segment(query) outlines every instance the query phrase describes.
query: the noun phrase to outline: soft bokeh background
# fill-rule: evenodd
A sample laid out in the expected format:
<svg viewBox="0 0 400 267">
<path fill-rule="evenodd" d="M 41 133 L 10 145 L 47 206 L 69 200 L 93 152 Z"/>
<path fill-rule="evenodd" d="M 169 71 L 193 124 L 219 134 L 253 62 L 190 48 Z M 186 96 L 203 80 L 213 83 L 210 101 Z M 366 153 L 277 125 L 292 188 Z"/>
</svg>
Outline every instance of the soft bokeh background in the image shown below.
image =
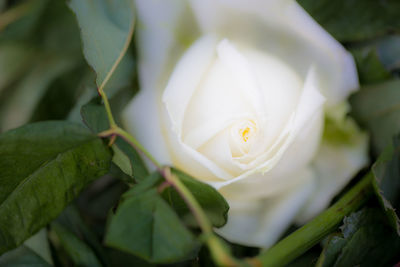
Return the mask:
<svg viewBox="0 0 400 267">
<path fill-rule="evenodd" d="M 0 0 L 0 133 L 27 123 L 45 120 L 69 120 L 81 123 L 80 108 L 97 95 L 94 73 L 83 58 L 79 29 L 74 15 L 63 0 Z M 396 0 L 298 0 L 300 4 L 329 32 L 338 40 L 343 43 L 356 59 L 361 87 L 361 91 L 351 98 L 352 114 L 364 128 L 371 133 L 371 155 L 373 160 L 400 130 L 400 2 Z M 101 242 L 103 235 L 107 215 L 117 202 L 122 192 L 126 191 L 128 187 L 117 177 L 124 176 L 116 167 L 112 172 L 94 183 L 56 220 L 67 232 L 55 231 L 49 228 L 48 237 L 55 266 L 72 266 L 80 261 L 73 257 L 97 257 L 102 266 L 145 266 L 150 265 L 130 255 L 104 247 Z M 128 62 L 124 71 L 130 74 L 128 79 L 122 79 L 115 83 L 109 97 L 117 118 L 124 105 L 132 98 L 138 88 L 135 65 L 135 50 L 133 42 L 128 51 Z M 360 248 L 375 253 L 374 257 L 387 258 L 387 263 L 394 263 L 400 246 L 395 239 L 392 246 L 385 236 L 396 238 L 385 229 L 375 233 L 373 229 L 365 228 L 371 240 L 361 240 L 366 237 L 359 235 Z M 292 265 L 297 266 L 315 264 L 323 248 L 318 245 Z M 212 266 L 207 249 L 201 249 L 199 257 L 175 266 Z M 231 246 L 237 256 L 251 256 L 257 253 L 257 249 L 238 246 Z M 368 218 L 382 216 L 369 211 L 359 215 Z M 373 266 L 374 261 L 366 257 L 365 266 Z M 20 251 L 19 257 L 27 257 L 30 251 Z M 371 199 L 370 207 L 377 207 L 376 201 Z M 353 255 L 366 255 L 350 249 Z M 59 234 L 64 233 L 64 240 Z M 322 266 L 330 266 L 329 262 Z M 381 223 L 375 221 L 370 224 Z"/>
</svg>

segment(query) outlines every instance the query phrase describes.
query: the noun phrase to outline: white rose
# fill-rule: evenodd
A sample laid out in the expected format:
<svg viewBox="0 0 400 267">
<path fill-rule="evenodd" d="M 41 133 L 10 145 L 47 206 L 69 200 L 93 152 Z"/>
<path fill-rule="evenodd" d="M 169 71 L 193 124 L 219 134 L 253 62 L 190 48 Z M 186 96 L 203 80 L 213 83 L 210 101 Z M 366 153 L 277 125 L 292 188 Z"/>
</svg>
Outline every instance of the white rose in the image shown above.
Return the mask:
<svg viewBox="0 0 400 267">
<path fill-rule="evenodd" d="M 230 204 L 228 224 L 217 231 L 230 241 L 247 245 L 267 247 L 274 243 L 292 222 L 304 222 L 314 216 L 328 205 L 332 198 L 366 162 L 366 138 L 345 115 L 347 111 L 346 100 L 349 94 L 358 88 L 358 80 L 354 62 L 350 54 L 312 19 L 294 0 L 136 0 L 138 21 L 136 35 L 137 40 L 141 91 L 124 112 L 125 125 L 160 162 L 175 166 L 218 189 Z"/>
</svg>

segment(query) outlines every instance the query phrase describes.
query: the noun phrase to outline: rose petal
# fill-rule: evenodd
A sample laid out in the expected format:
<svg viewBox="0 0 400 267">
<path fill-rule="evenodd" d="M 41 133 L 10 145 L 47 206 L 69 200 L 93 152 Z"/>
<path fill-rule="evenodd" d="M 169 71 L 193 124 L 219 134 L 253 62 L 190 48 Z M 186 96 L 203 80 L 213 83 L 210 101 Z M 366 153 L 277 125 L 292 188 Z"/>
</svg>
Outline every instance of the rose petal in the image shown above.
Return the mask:
<svg viewBox="0 0 400 267">
<path fill-rule="evenodd" d="M 172 128 L 172 124 L 169 117 L 168 113 L 165 111 L 163 114 L 164 127 L 169 147 L 169 151 L 173 162 L 176 167 L 183 170 L 188 173 L 201 180 L 208 183 L 219 182 L 222 180 L 228 180 L 234 177 L 226 171 L 221 168 L 216 164 L 197 151 L 192 148 L 183 142 Z"/>
<path fill-rule="evenodd" d="M 228 199 L 232 199 L 236 201 L 243 200 L 243 201 L 263 198 L 278 194 L 294 184 L 296 184 L 298 179 L 298 174 L 303 168 L 311 163 L 315 156 L 320 142 L 323 123 L 323 114 L 320 112 L 310 120 L 310 123 L 300 131 L 293 142 L 288 148 L 283 155 L 282 158 L 275 167 L 265 174 L 260 173 L 256 173 L 249 176 L 247 178 L 231 184 L 222 188 L 221 191 Z"/>
<path fill-rule="evenodd" d="M 181 137 L 182 133 L 183 121 L 185 116 L 185 112 L 192 97 L 211 64 L 215 56 L 216 39 L 211 36 L 204 36 L 193 44 L 178 62 L 164 91 L 162 99 L 170 116 L 173 126 L 175 132 Z"/>
<path fill-rule="evenodd" d="M 220 182 L 212 183 L 213 186 L 219 189 L 230 184 L 244 179 L 250 175 L 259 172 L 266 173 L 272 169 L 280 160 L 287 149 L 293 142 L 295 138 L 304 126 L 307 125 L 316 114 L 321 114 L 325 99 L 318 91 L 316 74 L 314 68 L 311 68 L 307 76 L 301 96 L 293 117 L 288 123 L 285 130 L 283 131 L 281 135 L 271 148 L 271 149 L 264 154 L 260 156 L 254 161 L 248 164 L 249 171 L 239 176 L 224 182 Z M 318 143 L 319 139 L 314 141 Z"/>
<path fill-rule="evenodd" d="M 245 245 L 262 247 L 266 248 L 272 245 L 282 234 L 290 224 L 293 219 L 298 213 L 301 208 L 314 188 L 314 184 L 315 178 L 312 172 L 308 170 L 304 170 L 298 173 L 298 183 L 289 187 L 283 192 L 275 196 L 261 200 L 249 201 L 240 201 L 236 202 L 228 200 L 230 207 L 228 222 L 223 228 L 216 230 L 220 235 L 232 242 L 236 242 Z"/>
<path fill-rule="evenodd" d="M 184 36 L 189 43 L 197 37 L 196 25 L 191 16 L 187 16 L 190 12 L 188 5 L 184 4 L 180 1 L 154 0 L 136 0 L 137 17 L 136 37 L 139 59 L 138 58 L 139 73 L 141 89 L 137 96 L 133 99 L 124 111 L 123 116 L 124 125 L 153 156 L 163 164 L 171 164 L 171 162 L 163 134 L 161 130 L 161 97 L 162 91 L 165 87 L 169 74 L 168 70 L 169 64 L 174 63 L 187 47 L 187 43 L 182 42 L 177 38 L 180 34 Z M 187 28 L 183 27 L 184 24 Z"/>
<path fill-rule="evenodd" d="M 161 122 L 160 117 L 160 108 L 158 100 L 160 97 L 155 90 L 144 89 L 135 97 L 125 109 L 122 115 L 123 123 L 127 131 L 131 133 L 152 156 L 162 164 L 173 164 L 169 154 L 163 132 L 160 129 Z M 145 159 L 148 166 L 154 170 L 154 166 Z M 145 113 L 142 111 L 148 111 Z"/>
<path fill-rule="evenodd" d="M 192 0 L 191 5 L 203 33 L 209 33 L 218 34 L 235 41 L 245 40 L 249 43 L 282 59 L 304 76 L 306 71 L 314 64 L 318 70 L 321 87 L 321 91 L 327 99 L 327 106 L 332 106 L 346 99 L 352 92 L 358 88 L 358 79 L 353 58 L 340 44 L 312 19 L 296 1 L 268 0 L 204 0 L 200 1 Z"/>
<path fill-rule="evenodd" d="M 324 141 L 321 145 L 313 163 L 313 167 L 314 171 L 318 177 L 316 181 L 316 188 L 309 198 L 307 206 L 302 211 L 296 219 L 297 222 L 301 224 L 309 220 L 327 207 L 332 199 L 349 181 L 361 168 L 367 164 L 368 160 L 368 141 L 367 136 L 359 132 L 358 135 L 353 144 L 334 144 Z"/>
</svg>

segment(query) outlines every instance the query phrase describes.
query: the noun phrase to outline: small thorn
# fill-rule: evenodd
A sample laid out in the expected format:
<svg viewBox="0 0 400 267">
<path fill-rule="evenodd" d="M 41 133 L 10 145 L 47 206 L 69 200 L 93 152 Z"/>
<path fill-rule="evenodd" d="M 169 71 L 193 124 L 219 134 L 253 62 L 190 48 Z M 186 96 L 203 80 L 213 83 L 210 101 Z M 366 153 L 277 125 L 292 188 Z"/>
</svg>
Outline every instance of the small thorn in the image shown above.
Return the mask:
<svg viewBox="0 0 400 267">
<path fill-rule="evenodd" d="M 116 140 L 117 136 L 118 135 L 113 134 L 115 135 L 112 135 L 109 141 L 108 146 L 112 146 Z"/>
<path fill-rule="evenodd" d="M 170 186 L 172 185 L 167 181 L 164 181 L 157 189 L 158 193 L 162 193 L 164 190 Z"/>
</svg>

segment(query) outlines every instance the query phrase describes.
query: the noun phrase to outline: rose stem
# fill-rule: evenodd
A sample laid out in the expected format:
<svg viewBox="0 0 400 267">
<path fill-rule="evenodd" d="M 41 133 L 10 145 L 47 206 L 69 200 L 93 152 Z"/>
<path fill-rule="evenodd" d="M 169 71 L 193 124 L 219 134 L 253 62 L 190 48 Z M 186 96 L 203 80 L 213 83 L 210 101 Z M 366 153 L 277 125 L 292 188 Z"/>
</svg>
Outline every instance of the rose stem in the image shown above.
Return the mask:
<svg viewBox="0 0 400 267">
<path fill-rule="evenodd" d="M 108 118 L 111 130 L 117 127 L 116 122 L 115 122 L 107 96 L 104 90 L 105 86 L 108 82 L 114 73 L 116 69 L 126 53 L 128 49 L 132 39 L 133 35 L 135 20 L 132 20 L 132 21 L 129 26 L 129 32 L 126 40 L 123 47 L 114 63 L 109 70 L 106 75 L 100 86 L 97 88 L 98 92 L 102 99 L 103 100 L 106 111 Z"/>
<path fill-rule="evenodd" d="M 118 126 L 115 130 L 115 133 L 129 143 L 132 147 L 138 151 L 142 152 L 158 169 L 161 169 L 161 164 L 144 148 L 134 137 L 124 130 L 119 127 Z"/>
<path fill-rule="evenodd" d="M 262 266 L 281 266 L 286 265 L 322 240 L 327 235 L 334 231 L 341 222 L 345 216 L 358 209 L 373 193 L 371 181 L 372 179 L 372 174 L 368 173 L 337 202 L 314 219 L 290 235 L 279 242 L 273 247 L 257 256 L 255 260 L 260 262 Z"/>
</svg>

